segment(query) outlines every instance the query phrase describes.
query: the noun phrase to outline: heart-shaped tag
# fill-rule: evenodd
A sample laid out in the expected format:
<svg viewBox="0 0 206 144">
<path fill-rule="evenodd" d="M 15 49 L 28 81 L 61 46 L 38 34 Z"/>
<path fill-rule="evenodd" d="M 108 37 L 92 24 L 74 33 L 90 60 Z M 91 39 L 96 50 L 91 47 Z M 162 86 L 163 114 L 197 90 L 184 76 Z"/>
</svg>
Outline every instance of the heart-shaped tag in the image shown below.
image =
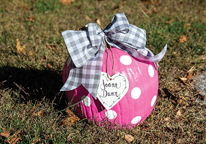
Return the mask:
<svg viewBox="0 0 206 144">
<path fill-rule="evenodd" d="M 107 73 L 103 72 L 101 72 L 100 85 L 99 85 L 97 97 L 104 107 L 108 110 L 110 109 L 116 104 L 124 97 L 127 92 L 129 88 L 129 82 L 127 78 L 127 77 L 122 74 L 118 73 L 112 76 L 111 79 L 108 78 Z"/>
</svg>

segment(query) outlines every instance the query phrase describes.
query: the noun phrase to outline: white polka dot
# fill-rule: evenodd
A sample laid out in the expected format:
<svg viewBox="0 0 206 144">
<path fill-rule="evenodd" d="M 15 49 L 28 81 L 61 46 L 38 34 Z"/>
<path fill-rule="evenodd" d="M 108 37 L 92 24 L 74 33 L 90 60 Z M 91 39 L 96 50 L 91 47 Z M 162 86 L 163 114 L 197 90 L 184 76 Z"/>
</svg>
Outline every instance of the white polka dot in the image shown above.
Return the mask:
<svg viewBox="0 0 206 144">
<path fill-rule="evenodd" d="M 133 118 L 131 122 L 133 124 L 137 124 L 139 121 L 140 123 L 141 117 L 142 116 L 137 116 Z"/>
<path fill-rule="evenodd" d="M 125 65 L 130 65 L 132 62 L 132 60 L 130 56 L 124 55 L 120 57 L 120 62 Z"/>
<path fill-rule="evenodd" d="M 152 65 L 149 65 L 148 70 L 149 76 L 152 77 L 154 76 L 154 70 Z"/>
<path fill-rule="evenodd" d="M 71 62 L 71 58 L 69 57 L 67 61 L 67 67 Z"/>
<path fill-rule="evenodd" d="M 82 103 L 86 106 L 90 106 L 91 104 L 91 99 L 87 96 L 82 96 L 81 99 Z"/>
<path fill-rule="evenodd" d="M 115 119 L 117 117 L 117 113 L 113 110 L 109 110 L 105 112 L 105 116 L 109 119 Z"/>
<path fill-rule="evenodd" d="M 131 93 L 131 97 L 134 99 L 138 99 L 140 97 L 141 93 L 141 89 L 138 87 L 136 87 L 132 89 Z"/>
<path fill-rule="evenodd" d="M 152 99 L 151 103 L 151 107 L 154 106 L 155 102 L 156 102 L 157 96 L 155 95 Z"/>
</svg>

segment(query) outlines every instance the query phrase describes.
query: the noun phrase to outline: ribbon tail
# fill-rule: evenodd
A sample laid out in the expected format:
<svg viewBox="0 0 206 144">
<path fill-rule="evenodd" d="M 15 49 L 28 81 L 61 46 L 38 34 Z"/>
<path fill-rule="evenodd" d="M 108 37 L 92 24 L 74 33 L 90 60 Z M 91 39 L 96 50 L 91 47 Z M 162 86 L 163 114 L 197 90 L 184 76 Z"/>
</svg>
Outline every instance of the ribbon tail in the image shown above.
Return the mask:
<svg viewBox="0 0 206 144">
<path fill-rule="evenodd" d="M 137 51 L 132 53 L 130 51 L 131 55 L 132 55 L 137 58 L 143 60 L 149 61 L 157 63 L 163 58 L 166 52 L 167 48 L 167 44 L 166 44 L 162 51 L 156 55 L 155 55 L 148 49 L 147 48 L 143 49 L 143 52 L 138 52 L 138 49 Z M 146 51 L 147 54 L 145 54 Z M 143 53 L 144 52 L 144 55 Z"/>
<path fill-rule="evenodd" d="M 102 42 L 100 46 L 99 50 L 93 59 L 90 59 L 87 63 L 87 64 L 81 67 L 74 67 L 74 64 L 71 69 L 68 77 L 65 83 L 61 89 L 60 91 L 69 91 L 79 87 L 81 85 L 91 94 L 93 98 L 97 99 L 97 93 L 99 86 L 101 74 L 102 65 L 103 61 L 103 56 L 105 48 L 104 42 Z"/>
<path fill-rule="evenodd" d="M 74 64 L 72 64 L 72 67 L 71 67 L 69 75 L 66 81 L 63 86 L 60 90 L 61 91 L 69 91 L 74 89 L 80 86 L 81 85 L 81 81 L 76 81 L 78 80 L 74 78 L 77 78 L 75 76 L 77 72 L 78 70 L 79 72 L 79 68 L 74 68 Z"/>
<path fill-rule="evenodd" d="M 159 62 L 164 56 L 166 52 L 167 48 L 167 44 L 166 44 L 162 51 L 158 54 L 154 56 L 154 62 Z"/>
</svg>

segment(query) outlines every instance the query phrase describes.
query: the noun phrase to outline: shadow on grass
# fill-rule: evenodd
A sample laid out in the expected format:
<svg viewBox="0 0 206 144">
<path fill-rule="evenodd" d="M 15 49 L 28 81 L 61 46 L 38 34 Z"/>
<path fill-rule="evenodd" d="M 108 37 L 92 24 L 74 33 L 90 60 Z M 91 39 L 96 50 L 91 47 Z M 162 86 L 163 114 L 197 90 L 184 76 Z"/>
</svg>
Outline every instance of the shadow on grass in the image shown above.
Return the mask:
<svg viewBox="0 0 206 144">
<path fill-rule="evenodd" d="M 62 79 L 62 75 L 58 72 L 49 69 L 45 70 L 39 70 L 33 69 L 27 70 L 25 69 L 6 66 L 2 67 L 0 67 L 0 84 L 1 82 L 0 88 L 3 89 L 9 88 L 10 89 L 19 91 L 21 96 L 19 99 L 20 103 L 24 102 L 31 101 L 34 103 L 37 101 L 42 101 L 44 97 L 52 102 L 53 100 L 55 104 L 54 107 L 60 110 L 66 107 L 66 99 L 64 93 L 59 91 L 62 86 L 63 86 Z"/>
</svg>

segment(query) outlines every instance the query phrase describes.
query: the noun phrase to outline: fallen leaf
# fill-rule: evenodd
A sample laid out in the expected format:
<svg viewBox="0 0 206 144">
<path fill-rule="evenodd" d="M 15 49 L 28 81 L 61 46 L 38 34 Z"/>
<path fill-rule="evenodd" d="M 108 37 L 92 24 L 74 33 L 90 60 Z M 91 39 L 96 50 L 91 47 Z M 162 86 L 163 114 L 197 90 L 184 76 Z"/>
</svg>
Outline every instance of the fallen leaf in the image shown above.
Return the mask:
<svg viewBox="0 0 206 144">
<path fill-rule="evenodd" d="M 45 112 L 40 111 L 36 114 L 40 117 L 43 117 L 44 113 Z"/>
<path fill-rule="evenodd" d="M 40 111 L 37 113 L 33 113 L 34 116 L 43 117 L 44 113 L 45 112 Z"/>
<path fill-rule="evenodd" d="M 57 47 L 57 45 L 53 44 L 48 45 L 50 44 L 46 45 L 46 46 L 52 50 L 55 50 Z"/>
<path fill-rule="evenodd" d="M 172 24 L 174 20 L 172 19 L 169 20 L 164 23 L 170 24 L 171 25 Z"/>
<path fill-rule="evenodd" d="M 184 82 L 188 81 L 186 80 L 188 79 L 183 77 L 179 79 L 182 80 Z"/>
<path fill-rule="evenodd" d="M 27 11 L 28 11 L 28 7 L 26 3 L 24 6 L 24 10 Z"/>
<path fill-rule="evenodd" d="M 54 67 L 50 64 L 48 64 L 48 67 L 52 69 Z"/>
<path fill-rule="evenodd" d="M 32 56 L 33 54 L 33 52 L 29 51 L 29 56 Z"/>
<path fill-rule="evenodd" d="M 98 18 L 94 21 L 100 26 L 101 26 L 101 23 L 99 19 Z"/>
<path fill-rule="evenodd" d="M 87 14 L 85 17 L 86 20 L 91 21 L 91 19 Z"/>
<path fill-rule="evenodd" d="M 179 105 L 184 105 L 185 103 L 185 101 L 181 99 L 178 99 L 177 102 Z"/>
<path fill-rule="evenodd" d="M 168 117 L 167 117 L 163 120 L 168 121 L 171 119 Z"/>
<path fill-rule="evenodd" d="M 135 139 L 134 138 L 132 135 L 125 134 L 125 137 L 124 137 L 126 141 L 130 143 L 131 142 Z"/>
<path fill-rule="evenodd" d="M 32 143 L 33 144 L 35 144 L 41 141 L 40 137 L 39 139 L 34 139 Z"/>
<path fill-rule="evenodd" d="M 24 54 L 25 56 L 26 52 L 25 45 L 22 47 L 21 48 L 19 39 L 16 39 L 17 43 L 16 45 L 17 51 L 17 53 L 22 54 Z"/>
<path fill-rule="evenodd" d="M 181 139 L 177 139 L 177 143 L 181 143 Z"/>
<path fill-rule="evenodd" d="M 20 129 L 19 131 L 15 132 L 12 136 L 7 139 L 6 142 L 8 142 L 10 144 L 15 144 L 22 139 L 17 135 L 22 132 L 21 131 Z"/>
<path fill-rule="evenodd" d="M 35 17 L 33 16 L 26 18 L 26 21 L 33 22 L 35 19 Z"/>
<path fill-rule="evenodd" d="M 78 121 L 79 119 L 79 117 L 78 117 L 68 108 L 67 107 L 66 111 L 68 115 L 68 117 L 62 122 L 61 126 L 67 125 L 71 125 Z"/>
<path fill-rule="evenodd" d="M 193 66 L 187 73 L 187 77 L 188 79 L 192 77 L 194 74 L 195 67 Z"/>
<path fill-rule="evenodd" d="M 176 118 L 178 118 L 182 115 L 181 110 L 178 110 L 177 114 L 176 112 Z"/>
<path fill-rule="evenodd" d="M 10 135 L 9 130 L 8 130 L 5 128 L 0 128 L 4 130 L 2 131 L 4 132 L 0 133 L 0 136 L 7 137 L 11 136 Z"/>
<path fill-rule="evenodd" d="M 34 107 L 30 110 L 30 114 L 33 114 L 37 107 L 36 105 L 35 107 Z"/>
<path fill-rule="evenodd" d="M 185 43 L 187 40 L 185 35 L 184 35 L 180 37 L 179 40 L 180 43 Z"/>
<path fill-rule="evenodd" d="M 73 2 L 75 1 L 73 0 L 60 0 L 60 1 L 63 5 L 67 5 L 72 3 Z"/>
<path fill-rule="evenodd" d="M 75 134 L 76 133 L 71 133 L 67 136 L 67 140 L 70 140 L 71 136 Z"/>
<path fill-rule="evenodd" d="M 190 25 L 192 24 L 188 23 L 184 25 L 184 28 L 192 26 Z"/>
</svg>

